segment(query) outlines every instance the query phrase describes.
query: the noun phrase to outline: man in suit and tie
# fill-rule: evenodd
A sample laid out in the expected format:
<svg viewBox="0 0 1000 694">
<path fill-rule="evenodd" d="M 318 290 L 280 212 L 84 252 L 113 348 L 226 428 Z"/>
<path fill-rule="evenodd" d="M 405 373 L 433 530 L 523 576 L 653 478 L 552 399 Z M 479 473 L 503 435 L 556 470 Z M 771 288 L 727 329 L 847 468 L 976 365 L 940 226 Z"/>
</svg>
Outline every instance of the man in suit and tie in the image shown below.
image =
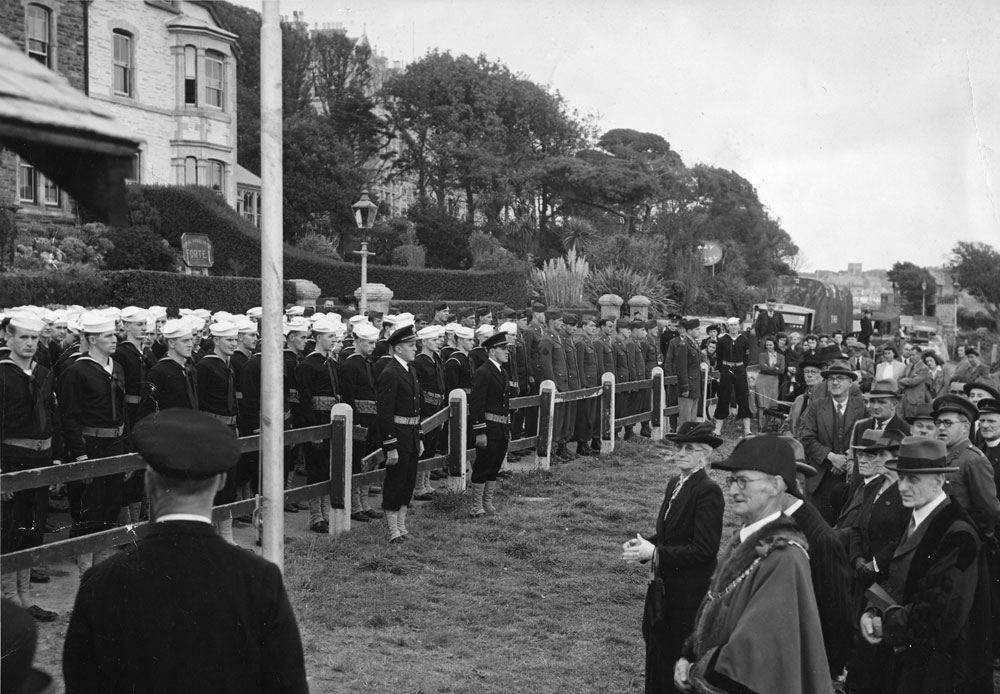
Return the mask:
<svg viewBox="0 0 1000 694">
<path fill-rule="evenodd" d="M 759 313 L 754 324 L 754 331 L 759 344 L 765 335 L 775 335 L 786 330 L 783 316 L 780 312 L 776 311 L 776 300 L 773 298 L 768 298 L 766 302 L 766 310 Z"/>
<path fill-rule="evenodd" d="M 991 675 L 988 663 L 985 671 L 969 671 L 961 652 L 977 645 L 965 639 L 977 589 L 980 540 L 974 524 L 960 504 L 953 502 L 945 492 L 946 475 L 957 472 L 957 467 L 947 465 L 947 450 L 944 442 L 918 437 L 907 437 L 902 440 L 897 459 L 886 466 L 899 474 L 899 489 L 903 505 L 912 511 L 907 527 L 897 544 L 888 546 L 873 559 L 873 567 L 878 573 L 879 587 L 888 595 L 881 600 L 872 597 L 860 620 L 861 634 L 870 643 L 879 646 L 875 672 L 884 677 L 877 691 L 897 694 L 927 692 L 973 691 L 970 687 Z"/>
<path fill-rule="evenodd" d="M 704 357 L 689 333 L 701 324 L 695 317 L 681 322 L 679 326 L 679 336 L 671 341 L 668 351 L 673 357 L 671 368 L 677 379 L 678 407 L 678 423 L 697 421 L 698 416 L 697 407 L 702 390 L 704 373 L 701 367 Z"/>
<path fill-rule="evenodd" d="M 493 503 L 497 476 L 506 454 L 510 437 L 509 387 L 504 366 L 509 361 L 509 347 L 507 332 L 498 332 L 485 340 L 481 346 L 486 350 L 488 357 L 473 376 L 472 390 L 469 402 L 470 423 L 477 451 L 471 478 L 471 505 L 469 515 L 473 518 L 479 518 L 485 515 L 496 515 L 497 511 Z"/>
<path fill-rule="evenodd" d="M 932 401 L 927 386 L 931 379 L 931 375 L 928 367 L 922 360 L 920 350 L 909 343 L 905 343 L 903 347 L 903 355 L 905 359 L 905 365 L 902 378 L 897 379 L 902 391 L 902 414 L 906 417 L 917 405 Z"/>
<path fill-rule="evenodd" d="M 673 669 L 684 642 L 693 629 L 697 609 L 708 588 L 709 580 L 715 567 L 721 537 L 724 503 L 722 489 L 705 473 L 709 457 L 723 442 L 715 433 L 711 422 L 685 422 L 680 425 L 678 431 L 666 437 L 673 441 L 675 460 L 680 473 L 669 480 L 656 520 L 656 532 L 646 540 L 640 534 L 623 544 L 623 560 L 632 563 L 652 563 L 643 621 L 643 634 L 646 645 L 646 693 L 674 692 Z"/>
<path fill-rule="evenodd" d="M 846 493 L 845 475 L 850 465 L 850 444 L 854 423 L 864 416 L 864 404 L 860 394 L 851 394 L 851 384 L 859 378 L 846 361 L 835 359 L 822 373 L 827 389 L 827 396 L 812 398 L 800 421 L 795 435 L 802 443 L 806 451 L 806 462 L 817 469 L 817 476 L 807 479 L 806 485 L 809 498 L 816 506 L 825 520 L 832 526 L 836 521 Z"/>
<path fill-rule="evenodd" d="M 231 427 L 191 409 L 170 409 L 153 414 L 138 424 L 131 437 L 136 449 L 146 462 L 145 487 L 150 501 L 152 522 L 146 535 L 128 549 L 91 568 L 82 578 L 63 649 L 63 672 L 67 692 L 119 694 L 210 691 L 224 693 L 271 692 L 308 693 L 302 645 L 295 617 L 277 566 L 224 541 L 211 526 L 213 498 L 240 455 L 239 439 Z"/>
</svg>

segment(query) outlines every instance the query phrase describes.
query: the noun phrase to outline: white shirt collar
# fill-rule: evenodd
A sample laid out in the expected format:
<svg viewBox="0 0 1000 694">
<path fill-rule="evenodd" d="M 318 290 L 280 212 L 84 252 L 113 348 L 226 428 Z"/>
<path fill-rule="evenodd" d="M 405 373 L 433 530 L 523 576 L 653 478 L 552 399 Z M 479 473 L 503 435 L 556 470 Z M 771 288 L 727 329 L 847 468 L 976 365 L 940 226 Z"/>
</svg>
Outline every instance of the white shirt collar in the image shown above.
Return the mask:
<svg viewBox="0 0 1000 694">
<path fill-rule="evenodd" d="M 1000 438 L 990 441 L 985 441 L 985 445 L 989 448 L 993 448 L 999 446 L 1000 446 Z"/>
<path fill-rule="evenodd" d="M 487 360 L 494 364 L 498 370 L 502 372 L 502 365 L 491 357 Z"/>
<path fill-rule="evenodd" d="M 739 531 L 740 541 L 741 543 L 745 541 L 756 532 L 769 523 L 777 519 L 782 515 L 782 511 L 777 511 L 750 525 L 744 527 Z"/>
<path fill-rule="evenodd" d="M 196 521 L 208 524 L 212 523 L 211 518 L 197 514 L 185 513 L 172 513 L 157 517 L 155 522 L 160 523 L 172 521 Z"/>
<path fill-rule="evenodd" d="M 408 370 L 408 363 L 404 360 L 397 354 L 392 355 L 403 367 L 407 372 Z"/>
<path fill-rule="evenodd" d="M 942 503 L 947 499 L 946 493 L 942 491 L 935 499 L 918 509 L 913 509 L 913 517 L 915 528 L 920 526 L 921 523 L 926 520 L 929 515 Z"/>
<path fill-rule="evenodd" d="M 784 515 L 790 517 L 805 503 L 802 499 L 796 499 L 790 506 L 783 511 Z"/>
</svg>

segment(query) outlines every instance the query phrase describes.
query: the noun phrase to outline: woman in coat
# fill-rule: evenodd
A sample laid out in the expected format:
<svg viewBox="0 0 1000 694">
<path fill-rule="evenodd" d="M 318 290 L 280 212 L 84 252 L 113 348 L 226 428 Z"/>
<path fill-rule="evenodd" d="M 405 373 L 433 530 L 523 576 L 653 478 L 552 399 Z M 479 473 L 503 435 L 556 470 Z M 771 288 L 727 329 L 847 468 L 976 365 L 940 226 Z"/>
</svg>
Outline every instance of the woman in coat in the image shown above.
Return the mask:
<svg viewBox="0 0 1000 694">
<path fill-rule="evenodd" d="M 778 403 L 780 382 L 785 372 L 786 363 L 785 358 L 777 349 L 777 340 L 773 335 L 763 337 L 763 348 L 760 353 L 759 360 L 759 371 L 756 379 L 755 388 L 757 399 L 757 410 L 760 428 L 763 429 L 764 409 L 773 407 Z"/>
<path fill-rule="evenodd" d="M 623 559 L 629 563 L 650 563 L 651 573 L 646 599 L 642 627 L 646 647 L 645 670 L 646 694 L 674 693 L 673 670 L 685 640 L 692 632 L 698 607 L 708 588 L 710 578 L 715 568 L 721 538 L 724 501 L 721 489 L 706 473 L 709 455 L 724 442 L 716 436 L 712 422 L 685 422 L 675 434 L 667 435 L 674 443 L 679 474 L 669 481 L 657 518 L 655 534 L 647 539 L 638 534 L 623 545 Z"/>
</svg>

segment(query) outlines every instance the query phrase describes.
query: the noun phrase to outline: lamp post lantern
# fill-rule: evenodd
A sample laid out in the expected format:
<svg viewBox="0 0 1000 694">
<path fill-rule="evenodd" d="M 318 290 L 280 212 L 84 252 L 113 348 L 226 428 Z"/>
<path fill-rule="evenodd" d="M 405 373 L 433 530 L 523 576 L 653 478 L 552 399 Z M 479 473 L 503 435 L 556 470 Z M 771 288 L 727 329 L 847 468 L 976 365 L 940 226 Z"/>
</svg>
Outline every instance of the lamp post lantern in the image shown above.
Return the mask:
<svg viewBox="0 0 1000 694">
<path fill-rule="evenodd" d="M 922 302 L 922 310 L 921 315 L 926 317 L 926 294 L 927 284 L 926 280 L 922 280 L 920 285 L 922 292 L 921 296 Z"/>
<path fill-rule="evenodd" d="M 361 256 L 361 294 L 359 302 L 359 312 L 364 313 L 367 309 L 367 258 L 375 253 L 368 252 L 367 245 L 367 234 L 373 227 L 378 214 L 378 205 L 370 200 L 368 191 L 364 190 L 361 195 L 361 199 L 352 205 L 357 226 L 362 233 L 361 249 L 353 252 Z"/>
</svg>

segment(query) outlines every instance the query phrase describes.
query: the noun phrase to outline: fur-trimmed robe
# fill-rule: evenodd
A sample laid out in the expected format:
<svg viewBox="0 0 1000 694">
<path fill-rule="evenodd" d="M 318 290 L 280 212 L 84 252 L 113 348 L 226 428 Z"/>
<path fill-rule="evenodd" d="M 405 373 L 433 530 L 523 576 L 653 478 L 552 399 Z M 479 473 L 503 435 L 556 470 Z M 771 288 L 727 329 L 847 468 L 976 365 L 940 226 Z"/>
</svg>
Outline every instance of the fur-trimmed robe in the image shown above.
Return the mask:
<svg viewBox="0 0 1000 694">
<path fill-rule="evenodd" d="M 710 589 L 700 608 L 694 632 L 685 645 L 684 656 L 693 663 L 689 677 L 695 691 L 706 694 L 795 692 L 799 694 L 829 694 L 833 691 L 810 572 L 807 541 L 795 521 L 783 515 L 739 544 L 731 544 L 725 551 L 711 580 Z"/>
</svg>

